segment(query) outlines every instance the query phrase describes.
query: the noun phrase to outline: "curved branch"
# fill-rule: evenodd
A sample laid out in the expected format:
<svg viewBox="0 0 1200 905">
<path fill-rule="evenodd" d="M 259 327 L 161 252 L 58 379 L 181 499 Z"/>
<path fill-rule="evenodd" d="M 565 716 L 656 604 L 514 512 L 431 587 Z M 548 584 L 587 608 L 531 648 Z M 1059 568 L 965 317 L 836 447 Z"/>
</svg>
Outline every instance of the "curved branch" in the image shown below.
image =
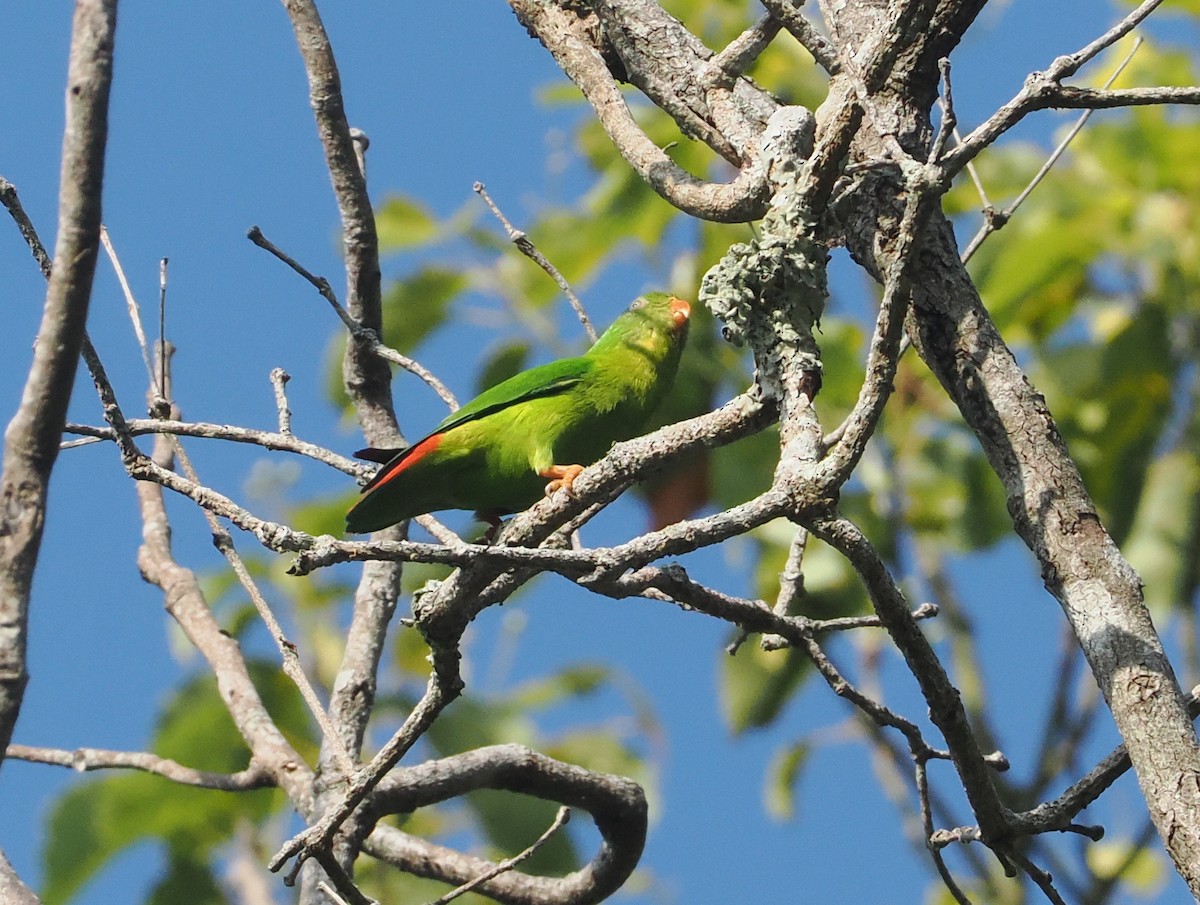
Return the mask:
<svg viewBox="0 0 1200 905">
<path fill-rule="evenodd" d="M 762 129 L 779 104 L 763 90 L 740 76 L 737 59 L 759 53 L 779 30 L 768 17 L 763 28 L 753 28 L 720 54 L 715 54 L 655 0 L 598 0 L 589 4 L 601 26 L 594 42 L 615 76 L 636 86 L 656 105 L 671 116 L 684 134 L 704 143 L 734 166 L 742 166 L 753 153 Z"/>
<path fill-rule="evenodd" d="M 477 891 L 508 905 L 587 905 L 601 901 L 619 888 L 637 865 L 644 846 L 647 827 L 647 803 L 641 787 L 627 778 L 594 772 L 553 759 L 519 744 L 506 744 L 482 748 L 416 766 L 394 770 L 376 789 L 365 808 L 368 822 L 374 823 L 387 814 L 405 813 L 480 789 L 495 789 L 524 794 L 589 812 L 603 838 L 599 852 L 584 868 L 562 878 L 537 877 L 513 870 L 479 884 Z M 466 882 L 496 867 L 493 863 L 383 827 L 376 827 L 363 846 L 367 851 L 416 875 L 457 884 Z"/>
<path fill-rule="evenodd" d="M 581 90 L 619 152 L 659 195 L 683 212 L 702 219 L 720 222 L 744 222 L 757 219 L 765 213 L 770 191 L 767 175 L 750 154 L 744 155 L 738 176 L 731 183 L 710 183 L 699 179 L 677 165 L 647 137 L 635 120 L 603 57 L 589 38 L 582 20 L 552 3 L 538 3 L 531 0 L 508 0 L 510 5 L 523 25 L 543 43 L 564 71 Z"/>
</svg>

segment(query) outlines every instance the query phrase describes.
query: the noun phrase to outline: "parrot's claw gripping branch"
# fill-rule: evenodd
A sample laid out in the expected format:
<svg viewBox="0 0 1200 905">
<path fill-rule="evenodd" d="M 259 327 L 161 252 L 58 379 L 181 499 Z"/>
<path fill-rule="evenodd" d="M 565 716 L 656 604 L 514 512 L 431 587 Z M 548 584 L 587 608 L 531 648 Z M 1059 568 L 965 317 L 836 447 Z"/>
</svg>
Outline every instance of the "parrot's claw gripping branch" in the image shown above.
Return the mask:
<svg viewBox="0 0 1200 905">
<path fill-rule="evenodd" d="M 573 488 L 574 481 L 584 470 L 584 466 L 576 464 L 562 466 L 556 465 L 539 472 L 539 476 L 553 479 L 545 487 L 545 496 L 550 497 L 559 489 L 565 489 L 568 495 L 574 495 Z"/>
</svg>

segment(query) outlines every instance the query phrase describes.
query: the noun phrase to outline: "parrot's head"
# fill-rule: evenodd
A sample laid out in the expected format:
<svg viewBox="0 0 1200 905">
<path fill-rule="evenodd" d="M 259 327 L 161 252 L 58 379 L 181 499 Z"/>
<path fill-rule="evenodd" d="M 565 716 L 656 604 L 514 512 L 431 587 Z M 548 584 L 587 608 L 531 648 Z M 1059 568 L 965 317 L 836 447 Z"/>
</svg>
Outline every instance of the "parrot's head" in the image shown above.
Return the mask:
<svg viewBox="0 0 1200 905">
<path fill-rule="evenodd" d="M 636 299 L 623 314 L 619 316 L 597 342 L 589 354 L 604 354 L 622 347 L 635 350 L 655 362 L 675 364 L 685 342 L 690 315 L 690 305 L 687 301 L 663 292 L 650 292 Z"/>
<path fill-rule="evenodd" d="M 636 299 L 622 316 L 614 323 L 614 327 L 620 325 L 635 332 L 647 334 L 685 334 L 690 318 L 690 303 L 668 293 L 650 292 Z"/>
</svg>

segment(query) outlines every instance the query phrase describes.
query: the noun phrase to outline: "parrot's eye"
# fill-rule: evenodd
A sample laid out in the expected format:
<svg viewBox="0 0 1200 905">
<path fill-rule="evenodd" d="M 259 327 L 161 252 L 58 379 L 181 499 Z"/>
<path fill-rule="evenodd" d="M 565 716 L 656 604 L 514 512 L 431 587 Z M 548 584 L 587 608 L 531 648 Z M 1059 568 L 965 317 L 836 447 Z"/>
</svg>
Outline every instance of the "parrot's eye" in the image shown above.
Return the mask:
<svg viewBox="0 0 1200 905">
<path fill-rule="evenodd" d="M 631 305 L 630 310 L 639 310 L 646 306 L 646 301 L 644 298 L 640 298 Z"/>
</svg>

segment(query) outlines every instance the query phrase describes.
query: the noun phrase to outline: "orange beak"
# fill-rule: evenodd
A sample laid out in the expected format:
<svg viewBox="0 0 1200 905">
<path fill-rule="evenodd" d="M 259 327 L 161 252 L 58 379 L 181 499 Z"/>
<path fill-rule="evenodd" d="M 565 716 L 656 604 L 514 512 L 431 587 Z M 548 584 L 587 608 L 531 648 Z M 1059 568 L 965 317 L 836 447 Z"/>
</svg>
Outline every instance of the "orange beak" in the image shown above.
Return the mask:
<svg viewBox="0 0 1200 905">
<path fill-rule="evenodd" d="M 673 322 L 676 328 L 682 327 L 688 320 L 690 316 L 690 305 L 686 300 L 675 297 L 672 297 L 669 303 L 669 307 L 672 313 Z"/>
</svg>

